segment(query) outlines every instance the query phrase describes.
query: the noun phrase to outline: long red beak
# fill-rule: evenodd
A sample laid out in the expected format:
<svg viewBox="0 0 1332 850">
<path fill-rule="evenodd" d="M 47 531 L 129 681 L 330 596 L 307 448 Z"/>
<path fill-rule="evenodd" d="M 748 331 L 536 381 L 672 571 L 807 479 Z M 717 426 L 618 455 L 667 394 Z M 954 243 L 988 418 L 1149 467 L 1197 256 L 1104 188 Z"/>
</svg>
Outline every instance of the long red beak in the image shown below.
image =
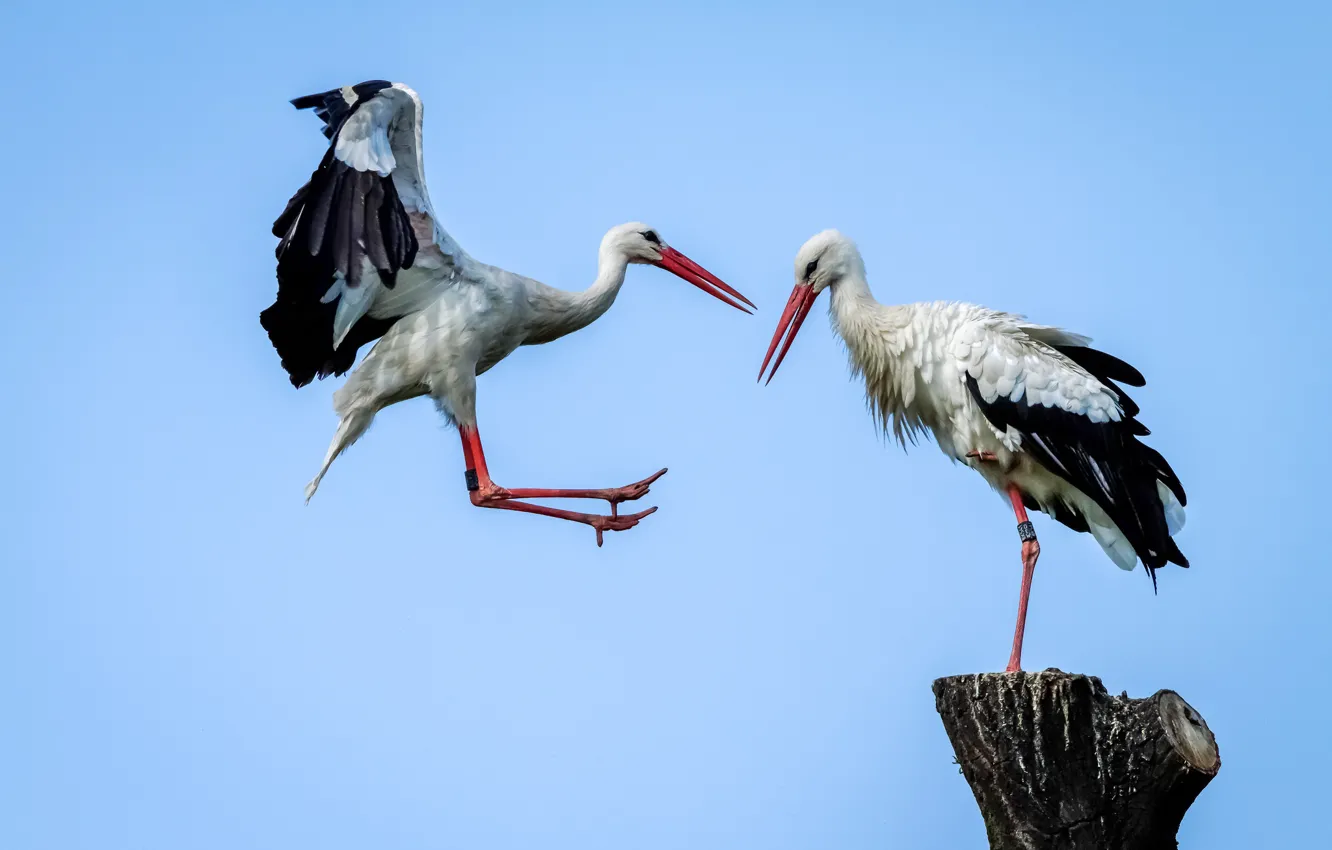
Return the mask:
<svg viewBox="0 0 1332 850">
<path fill-rule="evenodd" d="M 662 246 L 661 251 L 661 259 L 655 264 L 699 288 L 729 305 L 749 314 L 751 309 L 757 307 L 736 290 L 699 265 L 680 252 L 670 247 Z"/>
<path fill-rule="evenodd" d="M 816 298 L 816 293 L 812 286 L 805 284 L 797 284 L 794 288 L 784 310 L 764 359 L 758 378 L 761 382 L 770 361 L 784 335 L 785 340 L 765 384 L 771 382 L 792 344 L 802 324 L 805 320 Z"/>
</svg>

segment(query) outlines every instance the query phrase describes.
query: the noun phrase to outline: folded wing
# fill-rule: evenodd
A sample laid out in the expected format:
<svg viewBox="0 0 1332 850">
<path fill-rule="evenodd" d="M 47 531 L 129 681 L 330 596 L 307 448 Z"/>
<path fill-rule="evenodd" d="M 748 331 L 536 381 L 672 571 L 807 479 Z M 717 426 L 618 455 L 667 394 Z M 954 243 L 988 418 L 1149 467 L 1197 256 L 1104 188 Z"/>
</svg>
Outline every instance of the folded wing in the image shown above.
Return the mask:
<svg viewBox="0 0 1332 850">
<path fill-rule="evenodd" d="M 987 322 L 975 322 L 960 333 L 955 344 L 970 393 L 990 423 L 999 431 L 1019 435 L 1022 449 L 1093 500 L 1112 520 L 1154 579 L 1154 570 L 1170 562 L 1189 565 L 1171 537 L 1181 523 L 1186 496 L 1180 481 L 1163 456 L 1137 439 L 1150 433 L 1136 418 L 1138 407 L 1115 383 L 1115 379 L 1138 387 L 1144 383 L 1141 374 L 1122 360 L 1088 347 L 1088 339 L 1000 314 Z M 1055 518 L 1079 530 L 1086 530 L 1086 518 L 1069 515 L 1068 506 L 1053 506 Z"/>
</svg>

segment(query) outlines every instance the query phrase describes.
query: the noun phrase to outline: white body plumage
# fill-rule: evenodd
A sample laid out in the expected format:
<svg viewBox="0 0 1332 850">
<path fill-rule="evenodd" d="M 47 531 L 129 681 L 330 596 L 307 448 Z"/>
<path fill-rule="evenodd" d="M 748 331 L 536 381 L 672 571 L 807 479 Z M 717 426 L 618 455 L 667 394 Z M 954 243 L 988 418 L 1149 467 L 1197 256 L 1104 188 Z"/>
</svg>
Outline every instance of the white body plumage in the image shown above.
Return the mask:
<svg viewBox="0 0 1332 850">
<path fill-rule="evenodd" d="M 637 234 L 647 226 L 635 223 L 614 228 L 603 241 L 599 273 L 593 286 L 582 292 L 566 292 L 499 268 L 478 263 L 463 255 L 453 257 L 448 278 L 430 276 L 431 268 L 422 268 L 418 283 L 400 278 L 399 285 L 416 283 L 415 301 L 396 304 L 395 310 L 404 310 L 334 395 L 334 408 L 341 421 L 318 473 L 305 490 L 308 501 L 337 455 L 361 435 L 381 408 L 427 394 L 450 423 L 473 427 L 476 422 L 476 379 L 522 345 L 545 343 L 585 326 L 609 309 L 623 283 L 629 262 L 636 258 L 624 244 L 642 240 Z M 377 304 L 368 311 L 374 317 Z"/>
</svg>

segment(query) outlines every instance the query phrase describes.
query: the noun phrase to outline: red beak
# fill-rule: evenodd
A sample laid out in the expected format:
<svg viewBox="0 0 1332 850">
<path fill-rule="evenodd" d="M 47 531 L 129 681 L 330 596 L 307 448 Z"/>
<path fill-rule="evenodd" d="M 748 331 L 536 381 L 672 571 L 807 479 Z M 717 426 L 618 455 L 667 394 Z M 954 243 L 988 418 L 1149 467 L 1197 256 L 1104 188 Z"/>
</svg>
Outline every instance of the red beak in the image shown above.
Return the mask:
<svg viewBox="0 0 1332 850">
<path fill-rule="evenodd" d="M 816 298 L 816 293 L 812 286 L 807 284 L 797 284 L 793 290 L 780 319 L 757 378 L 761 381 L 775 350 L 785 334 L 785 341 L 769 375 L 767 383 L 771 381 L 786 355 L 802 324 L 805 320 Z"/>
<path fill-rule="evenodd" d="M 749 314 L 750 310 L 738 303 L 756 309 L 755 305 L 737 291 L 680 252 L 664 245 L 661 249 L 661 259 L 654 264 L 669 271 L 729 305 Z"/>
</svg>

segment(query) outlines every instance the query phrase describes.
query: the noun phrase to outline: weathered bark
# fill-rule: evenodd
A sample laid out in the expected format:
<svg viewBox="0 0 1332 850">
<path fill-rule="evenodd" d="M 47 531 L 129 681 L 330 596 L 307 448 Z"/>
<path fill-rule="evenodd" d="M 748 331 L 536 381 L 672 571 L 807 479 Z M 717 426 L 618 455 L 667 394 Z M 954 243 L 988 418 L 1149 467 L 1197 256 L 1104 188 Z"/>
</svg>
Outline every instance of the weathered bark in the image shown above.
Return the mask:
<svg viewBox="0 0 1332 850">
<path fill-rule="evenodd" d="M 1110 696 L 1098 678 L 1049 670 L 1037 673 L 963 675 L 938 679 L 933 686 L 937 707 L 963 773 L 981 809 L 993 850 L 1175 850 L 1177 830 L 1188 807 L 1221 767 L 1215 738 L 1200 715 L 1173 691 L 1162 690 L 1144 700 Z"/>
</svg>

